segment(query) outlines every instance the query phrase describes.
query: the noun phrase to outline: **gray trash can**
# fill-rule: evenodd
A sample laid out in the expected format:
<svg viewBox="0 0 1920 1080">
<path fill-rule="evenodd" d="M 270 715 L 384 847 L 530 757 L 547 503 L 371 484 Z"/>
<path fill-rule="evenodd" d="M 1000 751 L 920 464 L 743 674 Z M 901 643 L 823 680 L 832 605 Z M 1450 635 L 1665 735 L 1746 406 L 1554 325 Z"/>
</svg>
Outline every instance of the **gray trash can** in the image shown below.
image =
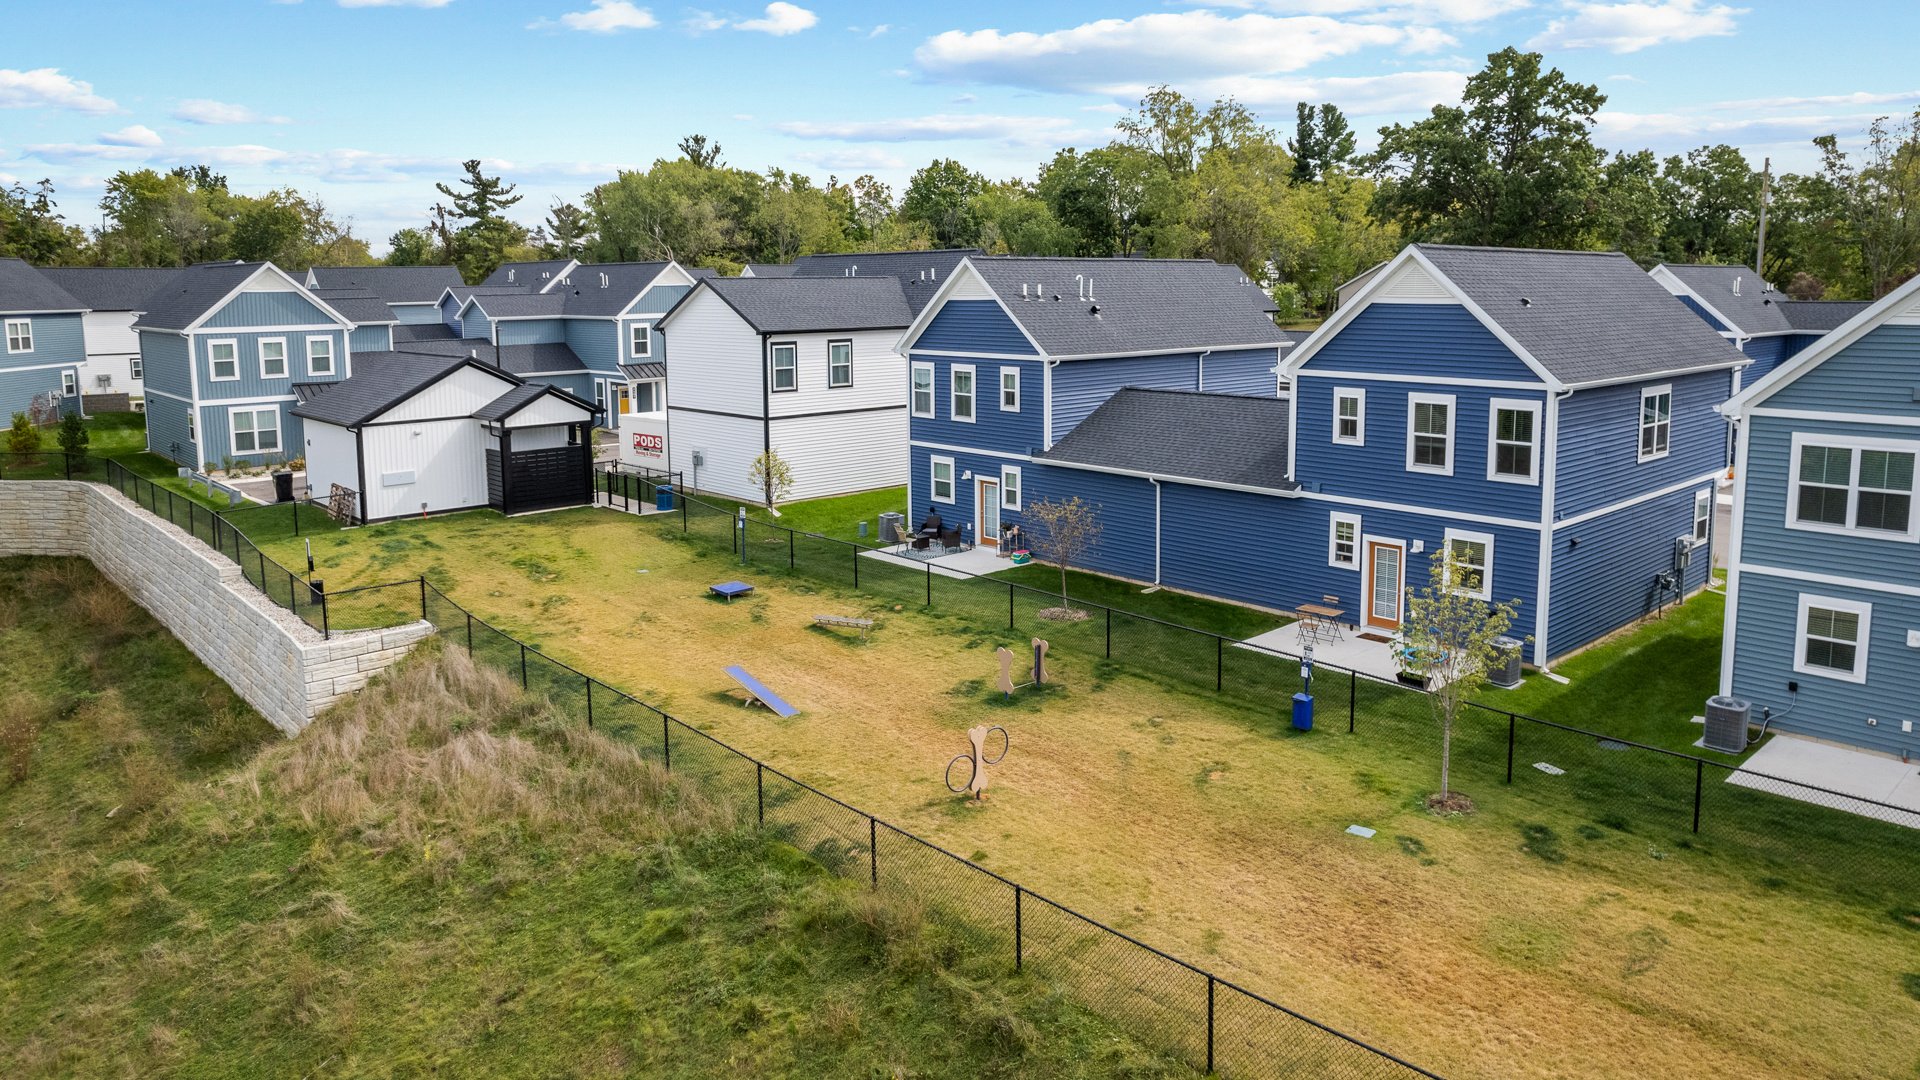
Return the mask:
<svg viewBox="0 0 1920 1080">
<path fill-rule="evenodd" d="M 1509 636 L 1502 636 L 1494 640 L 1492 644 L 1496 657 L 1493 668 L 1488 672 L 1488 682 L 1499 688 L 1514 688 L 1519 686 L 1523 680 L 1522 667 L 1525 641 Z"/>
</svg>

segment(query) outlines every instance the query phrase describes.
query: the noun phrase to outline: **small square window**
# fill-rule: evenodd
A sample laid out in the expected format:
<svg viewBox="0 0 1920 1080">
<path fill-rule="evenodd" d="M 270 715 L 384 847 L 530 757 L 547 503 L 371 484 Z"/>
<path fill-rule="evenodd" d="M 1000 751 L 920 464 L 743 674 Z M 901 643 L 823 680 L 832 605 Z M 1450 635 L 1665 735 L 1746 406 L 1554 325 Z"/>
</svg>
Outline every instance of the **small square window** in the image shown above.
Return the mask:
<svg viewBox="0 0 1920 1080">
<path fill-rule="evenodd" d="M 230 340 L 208 342 L 210 377 L 213 381 L 230 381 L 239 379 L 237 359 L 237 342 Z"/>
<path fill-rule="evenodd" d="M 1794 667 L 1797 672 L 1861 683 L 1866 681 L 1872 606 L 1863 602 L 1803 594 L 1799 599 L 1799 615 Z"/>
<path fill-rule="evenodd" d="M 314 337 L 307 340 L 307 360 L 309 376 L 326 376 L 335 374 L 333 355 L 332 340 L 324 337 Z"/>
</svg>

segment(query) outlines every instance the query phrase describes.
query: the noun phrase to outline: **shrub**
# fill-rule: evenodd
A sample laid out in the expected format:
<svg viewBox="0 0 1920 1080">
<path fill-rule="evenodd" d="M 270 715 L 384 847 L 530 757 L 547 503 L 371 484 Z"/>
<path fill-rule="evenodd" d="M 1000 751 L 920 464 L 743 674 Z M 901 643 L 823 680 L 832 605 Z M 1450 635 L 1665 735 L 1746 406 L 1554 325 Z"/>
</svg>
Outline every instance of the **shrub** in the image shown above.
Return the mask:
<svg viewBox="0 0 1920 1080">
<path fill-rule="evenodd" d="M 57 441 L 63 452 L 77 456 L 84 455 L 90 442 L 90 435 L 84 423 L 78 414 L 68 413 L 61 421 L 57 431 Z"/>
<path fill-rule="evenodd" d="M 7 449 L 12 453 L 29 455 L 40 451 L 42 443 L 42 433 L 33 424 L 25 412 L 15 412 L 12 417 L 12 422 L 6 437 Z"/>
</svg>

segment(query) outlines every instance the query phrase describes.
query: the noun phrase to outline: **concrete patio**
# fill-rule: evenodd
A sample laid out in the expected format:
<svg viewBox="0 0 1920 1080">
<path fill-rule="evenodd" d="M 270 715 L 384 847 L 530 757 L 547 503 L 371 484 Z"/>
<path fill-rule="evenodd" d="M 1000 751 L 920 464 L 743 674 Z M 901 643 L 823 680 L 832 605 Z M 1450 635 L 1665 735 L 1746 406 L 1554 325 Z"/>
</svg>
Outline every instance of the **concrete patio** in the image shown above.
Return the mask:
<svg viewBox="0 0 1920 1080">
<path fill-rule="evenodd" d="M 1920 767 L 1886 756 L 1777 733 L 1747 760 L 1742 770 L 1730 774 L 1727 782 L 1810 803 L 1834 807 L 1862 816 L 1920 829 Z"/>
<path fill-rule="evenodd" d="M 921 570 L 931 564 L 934 575 L 955 578 L 988 575 L 1011 567 L 1010 560 L 999 557 L 996 548 L 978 545 L 968 549 L 929 558 L 916 554 L 902 554 L 906 549 L 904 545 L 895 545 L 890 547 L 863 552 L 863 557 Z"/>
<path fill-rule="evenodd" d="M 1352 626 L 1341 626 L 1336 636 L 1322 631 L 1313 644 L 1315 662 L 1358 671 L 1363 674 L 1391 682 L 1398 681 L 1399 668 L 1389 643 L 1362 638 L 1362 631 Z M 1256 646 L 1294 656 L 1302 656 L 1301 623 L 1295 622 L 1246 640 L 1244 646 Z M 1387 637 L 1377 631 L 1374 636 Z"/>
</svg>

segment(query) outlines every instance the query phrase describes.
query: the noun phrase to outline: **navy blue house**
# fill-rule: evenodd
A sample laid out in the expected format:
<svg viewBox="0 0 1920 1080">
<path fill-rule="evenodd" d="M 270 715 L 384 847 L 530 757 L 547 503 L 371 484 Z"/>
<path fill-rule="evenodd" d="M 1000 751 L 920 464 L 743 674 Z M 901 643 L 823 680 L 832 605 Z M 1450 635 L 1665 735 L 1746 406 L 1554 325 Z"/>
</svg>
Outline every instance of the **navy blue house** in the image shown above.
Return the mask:
<svg viewBox="0 0 1920 1080">
<path fill-rule="evenodd" d="M 1006 527 L 1020 524 L 1023 503 L 1041 495 L 1079 493 L 1098 500 L 1097 476 L 1074 476 L 1083 487 L 1041 490 L 1033 463 L 1124 386 L 1275 397 L 1281 350 L 1290 340 L 1273 322 L 1271 300 L 1235 270 L 1208 261 L 971 257 L 959 263 L 905 332 L 897 349 L 908 358 L 909 446 L 909 504 L 916 519 L 934 509 L 983 544 L 998 544 Z"/>
<path fill-rule="evenodd" d="M 1775 290 L 1753 269 L 1743 266 L 1682 264 L 1660 264 L 1649 272 L 1653 278 L 1753 361 L 1737 376 L 1736 389 L 1751 385 L 1868 306 L 1866 302 L 1794 300 Z"/>
</svg>

